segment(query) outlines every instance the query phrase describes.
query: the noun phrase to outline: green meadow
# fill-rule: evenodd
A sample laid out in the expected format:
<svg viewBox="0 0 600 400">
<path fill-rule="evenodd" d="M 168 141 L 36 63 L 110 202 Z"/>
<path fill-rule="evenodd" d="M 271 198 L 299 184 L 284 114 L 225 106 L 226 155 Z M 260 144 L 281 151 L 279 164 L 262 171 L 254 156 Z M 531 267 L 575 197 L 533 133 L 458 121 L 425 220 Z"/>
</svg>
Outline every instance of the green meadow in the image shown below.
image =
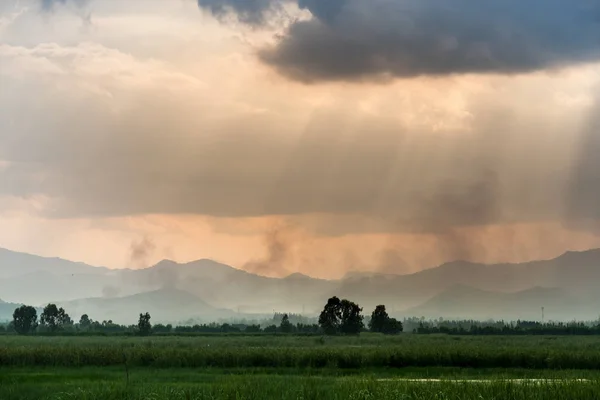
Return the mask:
<svg viewBox="0 0 600 400">
<path fill-rule="evenodd" d="M 363 334 L 355 337 L 322 337 L 273 335 L 241 336 L 202 336 L 188 337 L 170 336 L 128 337 L 0 336 L 0 399 L 460 399 L 600 399 L 600 337 L 533 337 L 474 336 L 470 337 L 405 335 L 391 336 Z"/>
</svg>

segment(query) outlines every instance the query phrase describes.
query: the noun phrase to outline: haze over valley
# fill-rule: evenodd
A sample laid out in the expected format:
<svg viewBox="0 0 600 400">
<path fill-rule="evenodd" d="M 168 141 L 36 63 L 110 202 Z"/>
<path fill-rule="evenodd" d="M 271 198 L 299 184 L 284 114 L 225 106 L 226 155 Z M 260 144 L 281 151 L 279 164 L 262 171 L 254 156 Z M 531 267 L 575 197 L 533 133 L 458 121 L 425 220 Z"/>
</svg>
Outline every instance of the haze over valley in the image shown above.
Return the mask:
<svg viewBox="0 0 600 400">
<path fill-rule="evenodd" d="M 545 318 L 553 320 L 596 320 L 600 306 L 600 250 L 566 253 L 555 259 L 517 264 L 487 265 L 461 261 L 450 262 L 430 269 L 407 275 L 355 273 L 341 279 L 326 280 L 295 274 L 282 278 L 264 277 L 209 260 L 200 260 L 184 264 L 166 260 L 148 268 L 113 270 L 55 258 L 46 258 L 0 249 L 0 293 L 3 301 L 0 305 L 0 319 L 9 320 L 18 303 L 42 307 L 51 302 L 63 307 L 76 319 L 85 313 L 98 320 L 112 320 L 117 323 L 131 323 L 140 312 L 149 312 L 157 322 L 176 323 L 191 320 L 199 322 L 235 321 L 270 316 L 273 312 L 302 314 L 309 317 L 317 316 L 330 296 L 350 297 L 368 311 L 379 304 L 387 304 L 390 314 L 400 317 L 411 317 L 473 319 L 540 320 L 541 307 L 545 308 Z"/>
</svg>

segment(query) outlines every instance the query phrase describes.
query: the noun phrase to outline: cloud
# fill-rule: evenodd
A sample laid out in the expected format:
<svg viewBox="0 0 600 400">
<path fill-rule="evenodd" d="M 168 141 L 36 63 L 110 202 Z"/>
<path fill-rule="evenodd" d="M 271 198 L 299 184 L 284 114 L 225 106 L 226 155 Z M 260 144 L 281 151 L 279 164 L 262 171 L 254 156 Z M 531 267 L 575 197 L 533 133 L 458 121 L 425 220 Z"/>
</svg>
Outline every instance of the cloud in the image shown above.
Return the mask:
<svg viewBox="0 0 600 400">
<path fill-rule="evenodd" d="M 581 192 L 571 186 L 572 153 L 588 133 L 579 131 L 579 114 L 587 107 L 580 101 L 567 105 L 561 100 L 571 92 L 580 97 L 598 74 L 578 71 L 555 77 L 543 74 L 519 78 L 497 77 L 464 77 L 456 82 L 420 80 L 391 84 L 389 88 L 335 88 L 277 87 L 268 82 L 248 83 L 253 74 L 232 83 L 217 77 L 255 67 L 250 61 L 227 58 L 213 71 L 194 74 L 168 62 L 140 57 L 96 43 L 85 42 L 72 47 L 50 42 L 33 46 L 0 45 L 4 89 L 0 94 L 0 158 L 5 164 L 0 173 L 0 195 L 27 198 L 39 196 L 49 199 L 39 212 L 50 218 L 98 218 L 153 214 L 204 215 L 220 218 L 242 218 L 281 215 L 316 235 L 329 236 L 368 233 L 430 233 L 444 236 L 459 249 L 462 238 L 451 237 L 457 228 L 522 222 L 555 221 L 563 218 L 567 198 L 577 198 Z M 595 174 L 594 164 L 581 161 L 581 174 Z M 326 20 L 328 11 L 313 11 Z M 592 210 L 594 202 L 586 202 L 585 207 Z"/>
<path fill-rule="evenodd" d="M 282 215 L 295 218 L 297 223 L 309 223 L 316 234 L 335 235 L 362 232 L 433 232 L 447 235 L 454 227 L 561 219 L 569 181 L 569 157 L 580 135 L 563 135 L 574 127 L 572 112 L 552 100 L 552 77 L 548 77 L 536 86 L 525 86 L 531 93 L 499 95 L 495 89 L 469 99 L 469 126 L 435 131 L 425 125 L 404 123 L 393 116 L 399 106 L 407 115 L 424 106 L 421 116 L 442 122 L 433 106 L 435 93 L 418 107 L 395 99 L 375 104 L 376 113 L 361 110 L 363 98 L 341 94 L 338 101 L 308 113 L 306 122 L 295 124 L 301 101 L 283 98 L 265 115 L 236 110 L 234 101 L 220 105 L 215 99 L 219 90 L 156 60 L 143 60 L 97 45 L 62 46 L 48 43 L 31 48 L 3 45 L 0 50 L 6 81 L 0 100 L 0 158 L 7 163 L 0 175 L 0 193 L 23 197 L 43 195 L 51 199 L 43 214 L 52 218 L 105 217 L 151 214 L 195 214 L 234 218 Z M 583 167 L 594 175 L 596 169 Z"/>
<path fill-rule="evenodd" d="M 327 1 L 313 0 L 298 0 L 298 4 L 299 8 L 304 9 L 308 9 L 311 13 L 314 16 L 320 20 L 330 23 L 334 21 L 337 16 L 344 8 L 349 0 L 331 0 Z"/>
<path fill-rule="evenodd" d="M 267 22 L 268 15 L 276 11 L 281 11 L 281 4 L 279 0 L 198 0 L 199 7 L 208 10 L 218 18 L 223 19 L 229 15 L 234 13 L 241 22 L 251 25 L 261 25 Z"/>
<path fill-rule="evenodd" d="M 259 55 L 279 57 L 292 41 L 309 49 L 299 61 L 271 64 L 298 80 L 355 80 L 403 76 L 400 67 L 413 74 L 440 75 L 390 81 L 385 85 L 304 85 L 273 78 L 272 73 L 225 25 L 202 19 L 195 1 L 173 2 L 149 1 L 141 14 L 138 2 L 94 2 L 95 29 L 81 30 L 77 15 L 56 5 L 56 13 L 45 15 L 37 6 L 6 26 L 0 48 L 0 199 L 5 214 L 21 203 L 28 205 L 17 214 L 36 216 L 2 239 L 11 243 L 42 243 L 45 254 L 75 254 L 104 262 L 106 250 L 84 249 L 85 242 L 106 244 L 95 248 L 111 248 L 112 265 L 130 260 L 130 238 L 147 235 L 162 245 L 175 246 L 185 259 L 215 256 L 269 274 L 336 268 L 340 273 L 350 265 L 393 271 L 402 263 L 407 270 L 453 258 L 503 259 L 517 253 L 519 259 L 557 254 L 567 246 L 588 246 L 591 226 L 581 223 L 597 217 L 597 127 L 593 118 L 593 86 L 600 81 L 598 65 L 568 67 L 553 75 L 545 71 L 513 75 L 507 74 L 588 60 L 594 10 L 583 14 L 577 28 L 563 24 L 570 38 L 553 29 L 555 61 L 523 67 L 519 45 L 534 49 L 525 55 L 539 60 L 547 42 L 545 27 L 574 18 L 581 2 L 544 2 L 546 12 L 533 17 L 533 5 L 522 4 L 523 16 L 514 17 L 515 2 L 505 1 L 501 10 L 485 14 L 483 7 L 499 7 L 499 2 L 491 1 L 454 10 L 448 7 L 466 2 L 364 1 L 305 1 L 293 3 L 305 11 L 276 44 Z M 227 22 L 236 11 L 248 14 L 241 19 L 255 28 L 272 22 L 287 3 L 275 2 L 201 2 Z M 119 235 L 103 226 L 84 238 L 70 221 L 142 220 L 154 215 L 203 227 L 169 236 L 179 224 L 170 224 L 158 232 L 140 224 Z M 475 35 L 508 61 L 473 74 L 462 53 Z M 516 32 L 523 32 L 510 54 L 502 41 Z M 442 31 L 441 47 L 456 55 L 454 59 L 432 53 Z M 249 43 L 264 40 L 264 31 L 243 32 Z M 64 250 L 46 240 L 48 236 L 64 238 Z M 399 65 L 399 44 L 411 63 Z M 313 44 L 295 30 L 316 33 Z M 328 67 L 329 52 L 342 66 Z M 319 54 L 322 39 L 334 47 Z M 239 226 L 252 219 L 241 238 Z M 560 222 L 580 232 L 560 230 Z M 406 12 L 394 12 L 400 3 Z M 147 260 L 160 254 L 157 248 Z"/>
<path fill-rule="evenodd" d="M 535 0 L 524 2 L 517 0 L 493 0 L 483 1 L 461 0 L 327 0 L 299 0 L 297 5 L 310 11 L 314 18 L 294 21 L 274 45 L 258 52 L 260 59 L 286 76 L 303 82 L 368 80 L 397 77 L 440 76 L 455 74 L 484 73 L 515 74 L 549 69 L 596 60 L 600 57 L 600 3 L 595 0 Z M 265 11 L 274 8 L 274 1 L 247 2 L 247 7 L 252 4 L 251 22 L 255 24 L 263 21 Z M 243 21 L 249 19 L 247 8 L 232 6 Z M 200 5 L 220 15 L 220 9 L 215 10 L 201 1 Z"/>
</svg>

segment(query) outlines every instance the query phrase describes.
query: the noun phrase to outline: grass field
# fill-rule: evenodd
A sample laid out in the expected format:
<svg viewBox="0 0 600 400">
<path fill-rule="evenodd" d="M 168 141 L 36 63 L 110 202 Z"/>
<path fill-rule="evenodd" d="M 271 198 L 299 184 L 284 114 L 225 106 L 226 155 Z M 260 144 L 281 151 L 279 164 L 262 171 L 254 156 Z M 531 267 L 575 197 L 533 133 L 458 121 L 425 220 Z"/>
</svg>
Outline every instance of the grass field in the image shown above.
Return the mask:
<svg viewBox="0 0 600 400">
<path fill-rule="evenodd" d="M 0 399 L 382 399 L 600 399 L 600 337 L 457 337 L 404 335 L 393 337 L 366 334 L 359 337 L 232 337 L 28 337 L 8 336 L 0 337 Z M 425 378 L 442 380 L 419 381 Z"/>
</svg>

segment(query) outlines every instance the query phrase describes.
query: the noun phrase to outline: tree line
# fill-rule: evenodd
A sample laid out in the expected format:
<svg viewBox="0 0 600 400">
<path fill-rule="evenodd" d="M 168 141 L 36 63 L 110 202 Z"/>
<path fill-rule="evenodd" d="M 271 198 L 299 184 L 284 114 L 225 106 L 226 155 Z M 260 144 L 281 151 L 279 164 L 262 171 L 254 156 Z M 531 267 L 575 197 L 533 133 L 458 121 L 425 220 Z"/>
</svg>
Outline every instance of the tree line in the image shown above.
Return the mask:
<svg viewBox="0 0 600 400">
<path fill-rule="evenodd" d="M 110 320 L 101 322 L 92 320 L 87 314 L 82 315 L 79 322 L 75 323 L 64 309 L 53 304 L 48 304 L 43 310 L 38 321 L 37 311 L 34 307 L 25 305 L 18 307 L 13 314 L 13 319 L 7 329 L 22 335 L 37 333 L 47 333 L 51 334 L 73 332 L 108 333 L 125 333 L 141 335 L 179 333 L 270 333 L 301 334 L 350 335 L 357 335 L 367 330 L 362 313 L 363 309 L 357 304 L 349 300 L 333 297 L 328 300 L 319 316 L 317 324 L 298 322 L 294 324 L 290 321 L 290 314 L 276 314 L 274 318 L 279 318 L 279 325 L 273 324 L 262 327 L 257 324 L 210 324 L 186 326 L 178 326 L 158 324 L 152 326 L 150 313 L 139 313 L 138 323 L 134 325 L 122 325 L 114 323 Z M 403 323 L 389 316 L 384 305 L 379 305 L 374 310 L 368 323 L 368 331 L 386 334 L 397 334 L 403 331 Z"/>
<path fill-rule="evenodd" d="M 412 333 L 423 334 L 474 335 L 596 335 L 600 334 L 600 323 L 569 322 L 548 322 L 544 323 L 537 321 L 518 321 L 508 323 L 503 321 L 486 322 L 474 321 L 419 321 Z"/>
<path fill-rule="evenodd" d="M 361 307 L 352 301 L 333 297 L 328 300 L 318 318 L 318 323 L 301 315 L 277 313 L 265 323 L 219 323 L 178 325 L 152 324 L 150 313 L 141 313 L 136 324 L 126 325 L 116 324 L 112 320 L 98 321 L 93 320 L 86 314 L 82 315 L 78 322 L 74 322 L 64 309 L 53 304 L 45 306 L 38 319 L 37 311 L 34 307 L 23 305 L 14 310 L 13 319 L 8 325 L 0 325 L 0 332 L 15 332 L 19 334 L 126 334 L 130 335 L 171 334 L 276 334 L 296 334 L 355 335 L 367 331 L 389 334 L 398 334 L 404 330 L 417 334 L 482 335 L 600 335 L 600 321 L 580 322 L 546 322 L 517 320 L 512 322 L 498 321 L 454 320 L 426 320 L 422 318 L 405 318 L 402 322 L 389 316 L 384 305 L 377 306 L 365 325 Z"/>
</svg>

